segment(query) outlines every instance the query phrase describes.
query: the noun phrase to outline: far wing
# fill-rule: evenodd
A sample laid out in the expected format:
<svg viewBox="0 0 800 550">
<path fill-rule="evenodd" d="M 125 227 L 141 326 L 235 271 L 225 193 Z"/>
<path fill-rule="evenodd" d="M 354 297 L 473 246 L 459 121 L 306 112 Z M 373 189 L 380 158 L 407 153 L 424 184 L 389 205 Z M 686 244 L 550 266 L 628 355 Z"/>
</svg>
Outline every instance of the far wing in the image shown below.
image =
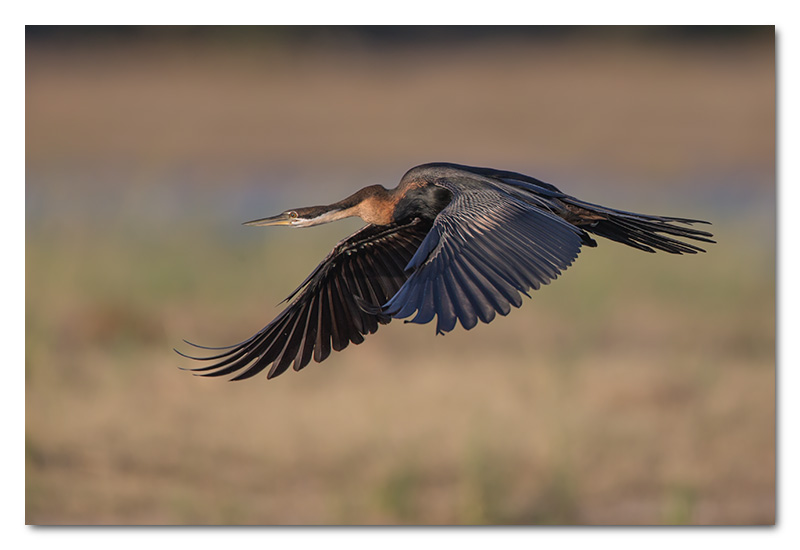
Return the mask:
<svg viewBox="0 0 800 550">
<path fill-rule="evenodd" d="M 286 371 L 293 362 L 295 371 L 305 367 L 312 359 L 321 363 L 333 350 L 340 351 L 349 345 L 363 343 L 364 335 L 376 332 L 379 323 L 389 323 L 390 317 L 367 311 L 369 305 L 377 306 L 386 302 L 406 281 L 409 274 L 404 269 L 430 229 L 431 223 L 415 219 L 404 223 L 385 226 L 368 225 L 339 243 L 287 300 L 294 298 L 290 305 L 262 330 L 244 342 L 227 348 L 199 348 L 208 349 L 225 349 L 222 353 L 208 357 L 184 357 L 215 362 L 209 366 L 190 369 L 202 376 L 222 376 L 241 371 L 233 380 L 252 377 L 271 365 L 267 377 L 272 378 Z"/>
<path fill-rule="evenodd" d="M 576 259 L 582 244 L 591 242 L 583 231 L 548 210 L 545 203 L 533 205 L 499 189 L 467 178 L 449 178 L 433 182 L 452 191 L 453 199 L 436 217 L 431 230 L 407 266 L 412 275 L 382 309 L 384 313 L 396 318 L 405 318 L 417 313 L 409 322 L 426 323 L 437 317 L 437 333 L 452 331 L 458 319 L 465 329 L 471 329 L 480 320 L 487 323 L 494 319 L 496 312 L 506 316 L 512 306 L 519 307 L 522 302 L 520 294 L 548 283 L 555 278 Z"/>
</svg>

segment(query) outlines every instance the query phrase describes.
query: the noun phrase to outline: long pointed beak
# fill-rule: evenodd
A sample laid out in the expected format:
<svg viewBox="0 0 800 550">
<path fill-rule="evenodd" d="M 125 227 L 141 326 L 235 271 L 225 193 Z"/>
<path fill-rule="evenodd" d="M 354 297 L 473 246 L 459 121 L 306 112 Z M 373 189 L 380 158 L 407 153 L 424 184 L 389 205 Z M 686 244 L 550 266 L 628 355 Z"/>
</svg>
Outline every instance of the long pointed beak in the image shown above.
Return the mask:
<svg viewBox="0 0 800 550">
<path fill-rule="evenodd" d="M 292 217 L 286 213 L 282 213 L 282 214 L 275 216 L 244 222 L 243 225 L 250 226 L 264 226 L 287 225 L 291 224 Z"/>
</svg>

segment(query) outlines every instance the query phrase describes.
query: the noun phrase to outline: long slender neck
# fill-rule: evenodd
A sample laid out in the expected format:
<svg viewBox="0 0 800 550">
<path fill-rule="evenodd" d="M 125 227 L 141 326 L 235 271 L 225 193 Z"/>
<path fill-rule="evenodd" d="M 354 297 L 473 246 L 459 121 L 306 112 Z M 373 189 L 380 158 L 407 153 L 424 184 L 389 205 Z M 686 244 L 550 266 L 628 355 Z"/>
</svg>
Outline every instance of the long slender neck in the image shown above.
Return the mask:
<svg viewBox="0 0 800 550">
<path fill-rule="evenodd" d="M 399 199 L 396 190 L 388 190 L 380 185 L 374 185 L 362 189 L 341 201 L 330 205 L 331 213 L 327 221 L 332 221 L 349 217 L 356 216 L 368 223 L 379 225 L 386 225 L 393 221 L 394 209 Z"/>
</svg>

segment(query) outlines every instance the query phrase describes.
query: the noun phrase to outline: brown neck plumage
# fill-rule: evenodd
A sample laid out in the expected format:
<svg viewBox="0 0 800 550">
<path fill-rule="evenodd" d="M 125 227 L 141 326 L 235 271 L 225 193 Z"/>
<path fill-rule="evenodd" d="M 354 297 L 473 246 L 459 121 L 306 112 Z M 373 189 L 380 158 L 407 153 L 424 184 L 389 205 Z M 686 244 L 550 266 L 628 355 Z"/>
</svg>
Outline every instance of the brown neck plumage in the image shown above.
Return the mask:
<svg viewBox="0 0 800 550">
<path fill-rule="evenodd" d="M 379 225 L 386 225 L 393 221 L 394 208 L 399 198 L 394 190 L 388 190 L 379 185 L 373 185 L 360 190 L 346 199 L 330 205 L 331 209 L 335 209 L 331 216 L 329 221 L 355 216 L 359 217 L 367 223 Z"/>
</svg>

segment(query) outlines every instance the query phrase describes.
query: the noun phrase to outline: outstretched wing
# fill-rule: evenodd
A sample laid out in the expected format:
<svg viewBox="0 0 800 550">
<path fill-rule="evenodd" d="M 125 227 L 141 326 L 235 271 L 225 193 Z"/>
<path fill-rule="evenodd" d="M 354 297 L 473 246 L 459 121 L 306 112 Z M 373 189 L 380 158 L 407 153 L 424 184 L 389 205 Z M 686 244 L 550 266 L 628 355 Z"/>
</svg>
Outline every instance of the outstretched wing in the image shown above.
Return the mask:
<svg viewBox="0 0 800 550">
<path fill-rule="evenodd" d="M 407 266 L 412 273 L 400 290 L 381 308 L 384 313 L 396 318 L 405 318 L 417 313 L 409 322 L 426 323 L 437 317 L 437 333 L 452 331 L 458 319 L 466 330 L 475 327 L 478 319 L 488 324 L 499 313 L 506 316 L 511 306 L 519 307 L 522 302 L 520 294 L 548 283 L 555 278 L 576 259 L 582 244 L 594 245 L 584 231 L 549 211 L 546 201 L 536 202 L 535 197 L 525 201 L 482 179 L 465 177 L 435 179 L 433 183 L 452 191 L 453 199 L 436 217 L 431 230 Z"/>
<path fill-rule="evenodd" d="M 250 378 L 272 365 L 266 377 L 272 378 L 286 371 L 293 361 L 295 371 L 305 367 L 312 359 L 321 363 L 333 350 L 340 351 L 349 345 L 363 343 L 364 335 L 374 333 L 380 324 L 389 323 L 390 317 L 367 310 L 369 305 L 378 306 L 392 297 L 408 278 L 405 268 L 429 231 L 432 223 L 417 219 L 385 226 L 368 225 L 341 242 L 329 254 L 287 299 L 292 303 L 263 329 L 242 343 L 225 348 L 198 348 L 226 350 L 210 357 L 197 357 L 181 354 L 192 359 L 216 361 L 208 366 L 190 369 L 202 376 L 221 376 L 241 371 L 233 380 Z"/>
</svg>

